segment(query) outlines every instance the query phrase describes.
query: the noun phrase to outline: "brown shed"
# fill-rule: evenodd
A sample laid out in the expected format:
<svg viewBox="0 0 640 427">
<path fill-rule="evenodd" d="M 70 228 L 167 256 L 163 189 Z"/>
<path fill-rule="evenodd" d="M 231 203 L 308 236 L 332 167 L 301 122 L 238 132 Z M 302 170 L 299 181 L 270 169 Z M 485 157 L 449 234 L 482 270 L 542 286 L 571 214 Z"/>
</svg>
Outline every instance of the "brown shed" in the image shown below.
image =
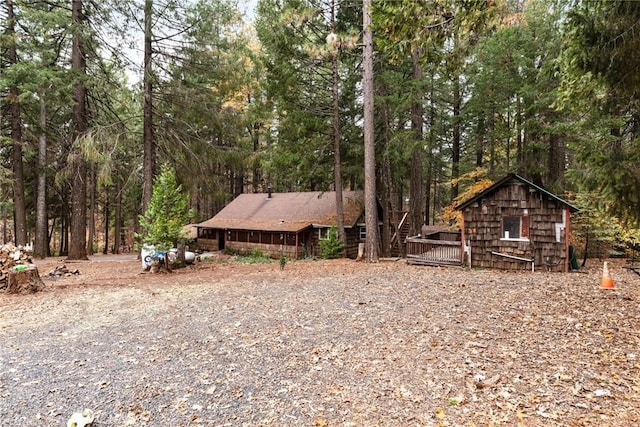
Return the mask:
<svg viewBox="0 0 640 427">
<path fill-rule="evenodd" d="M 476 196 L 455 207 L 463 213 L 462 238 L 471 266 L 477 267 L 522 270 L 535 269 L 564 272 L 569 271 L 569 248 L 570 214 L 579 211 L 576 207 L 545 189 L 515 174 L 510 174 Z"/>
<path fill-rule="evenodd" d="M 257 249 L 263 253 L 276 257 L 282 255 L 292 258 L 320 255 L 319 241 L 327 236 L 329 229 L 337 225 L 335 192 L 319 192 L 263 193 L 241 194 L 212 218 L 197 225 L 198 245 L 203 250 L 216 250 L 229 249 L 241 252 L 250 252 Z M 350 258 L 357 255 L 358 244 L 365 238 L 363 193 L 359 191 L 343 191 L 344 224 L 347 237 L 346 253 Z"/>
</svg>

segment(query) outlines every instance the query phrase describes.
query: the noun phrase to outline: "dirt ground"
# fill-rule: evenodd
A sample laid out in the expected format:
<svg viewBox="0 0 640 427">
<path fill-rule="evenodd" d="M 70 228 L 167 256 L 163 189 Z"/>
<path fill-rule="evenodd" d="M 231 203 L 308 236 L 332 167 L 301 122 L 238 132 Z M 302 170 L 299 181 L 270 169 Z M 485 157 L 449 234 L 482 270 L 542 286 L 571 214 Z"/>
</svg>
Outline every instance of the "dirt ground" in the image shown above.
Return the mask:
<svg viewBox="0 0 640 427">
<path fill-rule="evenodd" d="M 640 425 L 640 277 L 614 261 L 609 265 L 616 289 L 601 290 L 602 263 L 595 259 L 586 270 L 567 274 L 471 270 L 409 266 L 403 261 L 387 261 L 372 265 L 349 260 L 288 262 L 283 271 L 278 264 L 241 264 L 229 262 L 204 262 L 170 273 L 144 273 L 134 254 L 115 257 L 94 256 L 91 261 L 65 264 L 80 274 L 53 279 L 46 274 L 65 262 L 58 258 L 37 262 L 46 290 L 30 295 L 0 295 L 0 426 L 63 426 L 72 413 L 90 407 L 96 415 L 95 426 L 630 426 Z"/>
</svg>

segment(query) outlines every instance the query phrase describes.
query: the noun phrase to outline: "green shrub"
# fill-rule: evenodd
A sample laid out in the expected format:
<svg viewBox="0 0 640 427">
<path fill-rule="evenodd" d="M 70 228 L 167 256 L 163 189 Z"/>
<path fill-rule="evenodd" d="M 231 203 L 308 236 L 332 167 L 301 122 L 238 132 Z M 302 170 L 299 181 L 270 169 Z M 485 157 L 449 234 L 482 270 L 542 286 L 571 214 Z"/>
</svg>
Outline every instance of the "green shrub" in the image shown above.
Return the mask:
<svg viewBox="0 0 640 427">
<path fill-rule="evenodd" d="M 329 230 L 326 238 L 320 240 L 321 256 L 325 259 L 331 259 L 340 258 L 344 256 L 344 250 L 345 244 L 341 241 L 339 237 L 337 228 L 331 227 Z"/>
<path fill-rule="evenodd" d="M 227 255 L 231 255 L 233 257 L 228 261 L 246 264 L 270 263 L 274 261 L 274 260 L 259 249 L 255 248 L 250 252 L 241 251 L 229 249 L 224 248 L 223 253 Z"/>
<path fill-rule="evenodd" d="M 251 252 L 249 256 L 253 258 L 267 258 L 261 250 L 257 248 L 254 248 Z"/>
</svg>

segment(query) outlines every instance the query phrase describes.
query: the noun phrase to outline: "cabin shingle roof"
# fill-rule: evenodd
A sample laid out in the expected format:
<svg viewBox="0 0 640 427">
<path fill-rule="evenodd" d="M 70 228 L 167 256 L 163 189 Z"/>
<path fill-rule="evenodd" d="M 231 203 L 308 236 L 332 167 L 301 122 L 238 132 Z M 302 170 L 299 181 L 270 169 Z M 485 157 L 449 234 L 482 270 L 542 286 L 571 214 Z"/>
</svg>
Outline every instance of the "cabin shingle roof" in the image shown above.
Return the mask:
<svg viewBox="0 0 640 427">
<path fill-rule="evenodd" d="M 295 232 L 314 226 L 333 226 L 337 225 L 336 212 L 336 199 L 335 192 L 294 192 L 290 193 L 271 193 L 270 197 L 265 193 L 241 194 L 212 218 L 196 225 L 199 228 L 234 229 L 264 231 Z M 363 211 L 363 193 L 359 191 L 343 191 L 344 219 L 345 228 L 355 226 Z"/>
<path fill-rule="evenodd" d="M 455 207 L 456 210 L 461 210 L 469 206 L 473 203 L 483 198 L 488 197 L 500 188 L 509 183 L 516 182 L 522 183 L 538 191 L 550 199 L 554 200 L 567 207 L 570 211 L 575 212 L 580 211 L 577 207 L 542 187 L 516 174 L 513 173 L 506 176 L 478 194 L 467 200 Z"/>
</svg>

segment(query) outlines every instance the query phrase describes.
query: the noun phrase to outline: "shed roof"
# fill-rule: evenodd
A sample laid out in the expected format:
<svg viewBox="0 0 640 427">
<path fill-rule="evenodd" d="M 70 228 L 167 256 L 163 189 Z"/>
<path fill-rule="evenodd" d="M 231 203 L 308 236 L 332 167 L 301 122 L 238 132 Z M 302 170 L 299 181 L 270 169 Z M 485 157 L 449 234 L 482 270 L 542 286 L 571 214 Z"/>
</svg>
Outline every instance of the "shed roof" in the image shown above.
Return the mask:
<svg viewBox="0 0 640 427">
<path fill-rule="evenodd" d="M 198 228 L 233 229 L 262 231 L 297 232 L 313 226 L 323 226 L 328 227 L 337 225 L 336 205 L 336 192 L 292 192 L 290 193 L 263 193 L 241 194 L 213 217 L 197 225 Z M 345 228 L 355 226 L 363 211 L 363 191 L 343 191 L 344 219 Z"/>
<path fill-rule="evenodd" d="M 460 210 L 483 198 L 489 197 L 491 195 L 500 188 L 510 183 L 519 182 L 535 189 L 546 196 L 550 199 L 554 200 L 567 207 L 573 212 L 579 211 L 579 208 L 571 204 L 558 196 L 538 185 L 516 174 L 509 174 L 478 194 L 455 207 L 456 210 Z"/>
</svg>

